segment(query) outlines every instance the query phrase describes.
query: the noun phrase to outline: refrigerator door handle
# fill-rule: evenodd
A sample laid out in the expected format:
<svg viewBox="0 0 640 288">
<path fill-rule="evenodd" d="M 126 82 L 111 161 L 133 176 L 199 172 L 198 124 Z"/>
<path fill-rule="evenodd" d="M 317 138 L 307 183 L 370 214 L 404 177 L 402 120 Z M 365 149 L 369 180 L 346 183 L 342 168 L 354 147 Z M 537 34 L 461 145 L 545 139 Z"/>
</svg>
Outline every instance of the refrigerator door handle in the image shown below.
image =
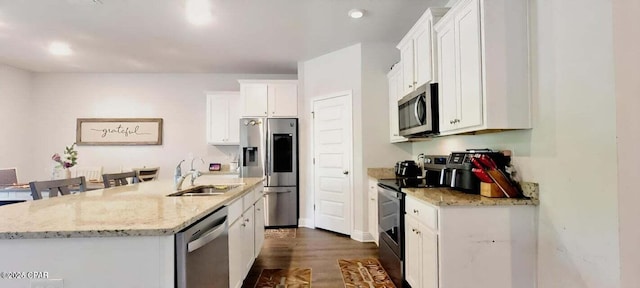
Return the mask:
<svg viewBox="0 0 640 288">
<path fill-rule="evenodd" d="M 293 191 L 289 190 L 284 190 L 282 191 L 265 191 L 264 193 L 265 195 L 272 194 L 286 193 L 290 193 Z"/>
</svg>

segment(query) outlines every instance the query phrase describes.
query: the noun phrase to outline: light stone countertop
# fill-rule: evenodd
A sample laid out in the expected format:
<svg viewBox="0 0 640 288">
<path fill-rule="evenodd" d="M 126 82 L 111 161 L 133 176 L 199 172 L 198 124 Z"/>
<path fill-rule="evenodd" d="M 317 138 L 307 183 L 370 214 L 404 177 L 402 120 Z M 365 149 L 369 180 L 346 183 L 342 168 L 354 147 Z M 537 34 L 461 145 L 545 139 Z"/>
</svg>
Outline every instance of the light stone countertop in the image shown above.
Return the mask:
<svg viewBox="0 0 640 288">
<path fill-rule="evenodd" d="M 534 199 L 522 198 L 491 198 L 482 196 L 478 194 L 469 194 L 460 192 L 450 188 L 445 188 L 439 187 L 437 188 L 404 188 L 401 190 L 408 195 L 429 203 L 436 206 L 497 206 L 520 205 L 539 205 L 539 201 Z"/>
<path fill-rule="evenodd" d="M 395 175 L 394 168 L 368 168 L 367 171 L 367 175 L 378 180 L 385 179 L 395 179 Z"/>
<path fill-rule="evenodd" d="M 210 196 L 176 197 L 165 197 L 174 192 L 172 180 L 160 180 L 96 190 L 65 196 L 0 206 L 0 239 L 54 238 L 91 237 L 163 236 L 175 234 L 205 216 L 249 192 L 253 188 L 262 182 L 264 178 L 221 178 L 202 176 L 195 180 L 195 185 L 220 185 L 244 183 L 244 185 L 237 187 L 222 195 Z M 184 181 L 183 188 L 189 188 L 189 181 Z"/>
</svg>

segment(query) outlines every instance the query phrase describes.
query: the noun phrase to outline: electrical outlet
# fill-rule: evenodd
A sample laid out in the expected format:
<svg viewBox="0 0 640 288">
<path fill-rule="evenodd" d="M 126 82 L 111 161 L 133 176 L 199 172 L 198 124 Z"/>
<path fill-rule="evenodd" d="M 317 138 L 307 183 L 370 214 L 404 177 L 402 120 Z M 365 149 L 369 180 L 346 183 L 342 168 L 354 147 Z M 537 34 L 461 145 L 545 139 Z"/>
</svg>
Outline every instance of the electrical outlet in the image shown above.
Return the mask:
<svg viewBox="0 0 640 288">
<path fill-rule="evenodd" d="M 31 288 L 64 288 L 63 285 L 63 279 L 32 279 L 30 283 L 31 283 Z"/>
</svg>

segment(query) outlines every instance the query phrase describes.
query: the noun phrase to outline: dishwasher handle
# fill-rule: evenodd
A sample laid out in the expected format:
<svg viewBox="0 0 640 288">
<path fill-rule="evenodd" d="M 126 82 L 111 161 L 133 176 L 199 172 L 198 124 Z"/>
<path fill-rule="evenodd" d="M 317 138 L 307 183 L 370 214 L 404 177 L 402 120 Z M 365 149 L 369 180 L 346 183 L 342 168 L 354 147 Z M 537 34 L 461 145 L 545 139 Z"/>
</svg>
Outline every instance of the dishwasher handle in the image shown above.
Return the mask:
<svg viewBox="0 0 640 288">
<path fill-rule="evenodd" d="M 208 243 L 214 240 L 220 236 L 225 231 L 227 223 L 226 218 L 223 223 L 214 227 L 205 233 L 200 237 L 192 241 L 187 244 L 187 250 L 189 253 L 194 251 L 204 246 Z"/>
</svg>

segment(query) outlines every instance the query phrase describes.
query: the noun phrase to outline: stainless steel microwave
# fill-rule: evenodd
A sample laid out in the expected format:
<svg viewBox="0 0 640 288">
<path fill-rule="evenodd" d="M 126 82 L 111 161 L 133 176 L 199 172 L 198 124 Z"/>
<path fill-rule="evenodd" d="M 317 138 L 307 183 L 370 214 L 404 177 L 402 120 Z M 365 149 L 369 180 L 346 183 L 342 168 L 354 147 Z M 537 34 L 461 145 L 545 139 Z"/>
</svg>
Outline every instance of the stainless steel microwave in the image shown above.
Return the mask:
<svg viewBox="0 0 640 288">
<path fill-rule="evenodd" d="M 419 137 L 438 134 L 438 88 L 437 83 L 426 83 L 398 101 L 399 132 L 401 136 L 408 137 Z"/>
</svg>

